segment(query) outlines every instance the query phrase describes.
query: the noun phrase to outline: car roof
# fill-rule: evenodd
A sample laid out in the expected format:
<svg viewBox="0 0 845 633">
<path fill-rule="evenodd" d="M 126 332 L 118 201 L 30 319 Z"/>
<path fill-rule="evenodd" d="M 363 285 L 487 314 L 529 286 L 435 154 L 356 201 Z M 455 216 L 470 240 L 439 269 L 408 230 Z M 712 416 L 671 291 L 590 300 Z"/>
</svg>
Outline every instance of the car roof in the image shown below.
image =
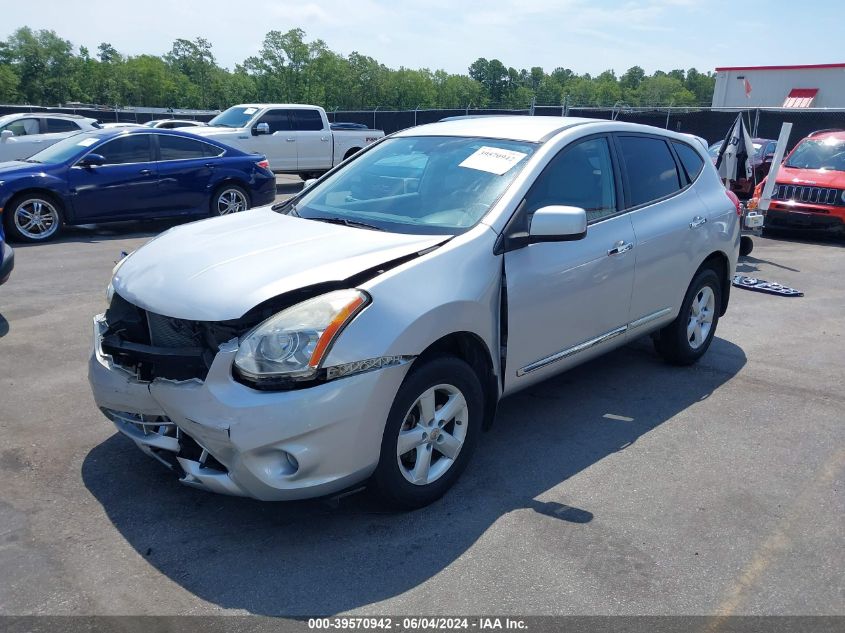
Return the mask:
<svg viewBox="0 0 845 633">
<path fill-rule="evenodd" d="M 609 126 L 612 131 L 657 134 L 670 138 L 689 142 L 689 137 L 682 134 L 648 125 L 599 119 L 576 117 L 507 115 L 503 116 L 485 116 L 437 122 L 407 129 L 392 135 L 397 137 L 432 136 L 449 136 L 474 137 L 540 143 L 545 142 L 564 130 L 578 126 L 589 125 L 602 125 L 606 131 Z"/>
<path fill-rule="evenodd" d="M 248 108 L 246 107 L 263 108 L 294 108 L 313 109 L 317 110 L 321 107 L 311 104 L 285 103 L 248 103 L 246 104 L 238 104 L 232 107 L 241 107 Z"/>
<path fill-rule="evenodd" d="M 838 140 L 845 140 L 845 130 L 835 130 L 826 130 L 815 132 L 804 138 L 811 138 L 814 140 L 822 140 L 826 139 L 831 138 Z"/>
<path fill-rule="evenodd" d="M 36 112 L 24 112 L 12 113 L 0 116 L 0 120 L 11 120 L 15 118 L 38 118 L 43 117 L 64 118 L 78 120 L 86 120 L 95 121 L 96 119 L 77 114 L 67 113 L 46 112 L 38 111 Z"/>
<path fill-rule="evenodd" d="M 138 127 L 120 128 L 104 128 L 81 132 L 73 137 L 84 138 L 110 139 L 115 137 L 131 135 L 144 134 L 183 136 L 220 147 L 226 147 L 227 150 L 232 150 L 232 154 L 245 153 L 230 146 L 226 146 L 212 138 L 201 137 L 179 129 L 153 128 L 143 126 Z"/>
</svg>

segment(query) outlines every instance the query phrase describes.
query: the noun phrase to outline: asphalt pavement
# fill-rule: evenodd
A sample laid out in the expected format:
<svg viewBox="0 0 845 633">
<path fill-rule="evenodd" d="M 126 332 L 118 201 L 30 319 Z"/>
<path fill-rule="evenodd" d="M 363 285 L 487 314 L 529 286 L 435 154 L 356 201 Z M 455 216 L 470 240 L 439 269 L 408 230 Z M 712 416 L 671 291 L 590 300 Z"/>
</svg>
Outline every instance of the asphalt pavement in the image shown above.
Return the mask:
<svg viewBox="0 0 845 633">
<path fill-rule="evenodd" d="M 16 268 L 0 299 L 0 614 L 415 614 L 845 614 L 843 529 L 845 462 L 845 369 L 843 241 L 782 236 L 755 240 L 755 252 L 741 261 L 740 271 L 804 290 L 804 298 L 785 298 L 736 290 L 710 351 L 695 367 L 677 369 L 661 363 L 646 338 L 505 400 L 459 484 L 438 503 L 410 514 L 386 512 L 361 493 L 336 502 L 263 503 L 214 495 L 180 485 L 174 476 L 117 433 L 95 407 L 85 378 L 93 315 L 103 310 L 109 273 L 120 252 L 133 250 L 172 222 L 76 228 L 54 243 L 16 247 Z M 298 190 L 297 180 L 280 178 L 281 196 Z"/>
</svg>

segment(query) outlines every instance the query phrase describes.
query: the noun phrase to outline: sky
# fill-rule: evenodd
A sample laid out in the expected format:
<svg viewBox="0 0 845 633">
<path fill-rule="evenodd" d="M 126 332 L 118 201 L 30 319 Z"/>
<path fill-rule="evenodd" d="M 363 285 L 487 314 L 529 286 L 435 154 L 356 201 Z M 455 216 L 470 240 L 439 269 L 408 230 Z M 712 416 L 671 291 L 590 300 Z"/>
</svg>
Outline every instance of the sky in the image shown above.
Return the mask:
<svg viewBox="0 0 845 633">
<path fill-rule="evenodd" d="M 51 0 L 24 2 L 4 0 L 0 36 L 3 40 L 19 26 L 53 30 L 78 46 L 85 45 L 94 53 L 99 42 L 107 41 L 124 54 L 164 54 L 176 38 L 204 37 L 210 41 L 219 64 L 230 68 L 257 53 L 267 31 L 303 28 L 309 40 L 320 38 L 334 51 L 345 55 L 355 51 L 370 56 L 390 67 L 426 68 L 466 74 L 468 66 L 478 57 L 495 58 L 518 69 L 540 66 L 548 72 L 559 66 L 594 75 L 611 68 L 619 74 L 635 64 L 649 72 L 694 67 L 703 72 L 719 66 L 802 64 L 845 62 L 845 11 L 840 0 L 817 0 L 801 3 L 780 0 L 732 2 L 728 0 L 474 0 L 268 0 L 241 4 L 226 0 L 146 0 L 142 2 Z"/>
</svg>

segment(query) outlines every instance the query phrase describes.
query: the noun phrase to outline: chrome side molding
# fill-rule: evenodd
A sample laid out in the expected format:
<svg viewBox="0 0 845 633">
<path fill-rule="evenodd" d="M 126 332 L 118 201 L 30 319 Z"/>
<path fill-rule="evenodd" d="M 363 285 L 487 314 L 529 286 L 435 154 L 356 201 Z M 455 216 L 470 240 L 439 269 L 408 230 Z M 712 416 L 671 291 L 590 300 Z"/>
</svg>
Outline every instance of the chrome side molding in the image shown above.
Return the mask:
<svg viewBox="0 0 845 633">
<path fill-rule="evenodd" d="M 517 370 L 516 375 L 520 377 L 543 368 L 549 365 L 589 349 L 619 336 L 630 330 L 637 328 L 663 317 L 671 313 L 671 308 L 667 307 L 622 326 L 579 344 L 533 362 Z"/>
</svg>

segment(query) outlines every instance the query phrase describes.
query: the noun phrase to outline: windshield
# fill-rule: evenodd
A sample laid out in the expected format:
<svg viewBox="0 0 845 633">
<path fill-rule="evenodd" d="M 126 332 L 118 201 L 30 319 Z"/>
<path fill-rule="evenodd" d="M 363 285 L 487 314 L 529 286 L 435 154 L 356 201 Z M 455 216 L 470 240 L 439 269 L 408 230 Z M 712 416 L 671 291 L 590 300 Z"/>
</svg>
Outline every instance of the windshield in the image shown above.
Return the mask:
<svg viewBox="0 0 845 633">
<path fill-rule="evenodd" d="M 92 133 L 78 133 L 65 138 L 37 153 L 32 156 L 27 162 L 35 162 L 52 164 L 63 163 L 75 157 L 100 140 L 99 135 L 103 132 L 97 133 Z"/>
<path fill-rule="evenodd" d="M 226 110 L 209 121 L 208 125 L 235 128 L 244 127 L 252 118 L 259 109 L 256 107 L 235 106 Z"/>
<path fill-rule="evenodd" d="M 845 171 L 845 138 L 828 137 L 822 140 L 805 139 L 794 150 L 785 164 L 787 167 L 805 169 L 824 169 L 836 171 Z"/>
<path fill-rule="evenodd" d="M 524 166 L 536 147 L 533 143 L 480 138 L 442 137 L 404 137 L 385 140 L 307 193 L 286 210 L 296 215 L 307 218 L 340 221 L 351 225 L 358 224 L 393 232 L 417 234 L 458 234 L 473 226 L 481 219 L 504 192 Z"/>
</svg>

